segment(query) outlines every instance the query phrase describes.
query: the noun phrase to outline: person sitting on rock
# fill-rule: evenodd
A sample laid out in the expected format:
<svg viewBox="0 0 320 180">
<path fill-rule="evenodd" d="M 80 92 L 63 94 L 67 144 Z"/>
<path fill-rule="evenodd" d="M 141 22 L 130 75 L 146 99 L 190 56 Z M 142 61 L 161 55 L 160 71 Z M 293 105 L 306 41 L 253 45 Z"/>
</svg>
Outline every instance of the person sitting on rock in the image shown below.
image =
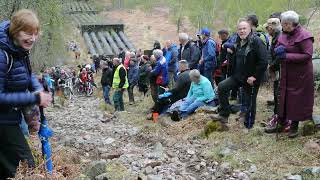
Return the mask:
<svg viewBox="0 0 320 180">
<path fill-rule="evenodd" d="M 166 88 L 164 94 L 160 95 L 158 99 L 153 108 L 153 113 L 162 113 L 168 105 L 170 105 L 176 102 L 181 99 L 185 98 L 187 95 L 190 88 L 191 82 L 189 74 L 190 73 L 189 66 L 188 62 L 186 60 L 182 60 L 180 61 L 179 62 L 179 73 L 177 81 L 173 89 L 169 90 L 169 88 Z"/>
<path fill-rule="evenodd" d="M 174 111 L 172 114 L 171 119 L 175 121 L 179 121 L 182 118 L 184 118 L 191 114 L 195 112 L 196 109 L 209 103 L 213 102 L 216 96 L 213 88 L 210 81 L 205 77 L 201 75 L 199 71 L 195 69 L 190 71 L 189 75 L 191 80 L 191 85 L 187 96 L 184 101 L 181 105 L 179 109 L 179 111 Z"/>
</svg>

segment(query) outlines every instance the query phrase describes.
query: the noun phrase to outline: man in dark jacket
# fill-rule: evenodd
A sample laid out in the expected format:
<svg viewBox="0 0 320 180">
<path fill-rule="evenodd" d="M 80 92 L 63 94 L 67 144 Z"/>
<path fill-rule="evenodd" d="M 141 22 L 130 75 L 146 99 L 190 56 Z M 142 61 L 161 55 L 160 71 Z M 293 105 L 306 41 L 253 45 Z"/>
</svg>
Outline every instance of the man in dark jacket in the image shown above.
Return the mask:
<svg viewBox="0 0 320 180">
<path fill-rule="evenodd" d="M 191 70 L 193 69 L 197 69 L 198 64 L 201 56 L 201 51 L 199 47 L 193 42 L 190 39 L 189 41 L 189 36 L 185 33 L 180 33 L 179 36 L 180 47 L 179 49 L 178 56 L 178 60 L 186 60 L 188 63 Z"/>
<path fill-rule="evenodd" d="M 101 83 L 103 90 L 104 99 L 107 104 L 111 104 L 110 98 L 109 95 L 110 89 L 112 85 L 113 75 L 113 71 L 109 66 L 107 62 L 103 61 L 101 62 L 102 72 Z"/>
<path fill-rule="evenodd" d="M 129 88 L 128 87 L 129 103 L 131 105 L 133 105 L 135 101 L 134 99 L 134 95 L 133 91 L 135 86 L 138 84 L 139 76 L 139 66 L 136 58 L 130 58 L 128 74 Z"/>
<path fill-rule="evenodd" d="M 190 72 L 188 63 L 186 60 L 183 60 L 179 61 L 179 73 L 177 81 L 174 88 L 170 90 L 169 88 L 164 89 L 167 92 L 159 96 L 163 98 L 158 98 L 153 108 L 153 112 L 162 113 L 165 108 L 169 105 L 174 103 L 181 99 L 185 98 L 187 95 L 190 87 L 191 81 L 189 76 L 189 72 Z"/>
<path fill-rule="evenodd" d="M 143 55 L 141 59 L 141 65 L 139 71 L 139 79 L 138 83 L 139 91 L 143 93 L 144 95 L 145 96 L 148 90 L 149 82 L 148 78 L 150 73 L 152 69 L 152 68 L 149 62 L 148 63 L 149 57 L 147 55 Z"/>
<path fill-rule="evenodd" d="M 268 64 L 268 60 L 270 56 L 268 53 L 267 48 L 263 43 L 261 39 L 253 34 L 251 31 L 250 23 L 245 20 L 241 20 L 238 24 L 238 38 L 236 44 L 234 44 L 234 56 L 232 74 L 230 77 L 220 83 L 218 87 L 218 91 L 221 109 L 218 116 L 212 116 L 213 119 L 219 120 L 224 123 L 226 123 L 230 114 L 230 107 L 228 99 L 230 90 L 236 87 L 242 86 L 244 90 L 244 106 L 247 107 L 246 117 L 244 121 L 244 125 L 249 129 L 253 127 L 254 122 L 255 118 L 256 106 L 256 99 L 261 80 L 263 77 Z M 231 46 L 226 48 L 232 48 Z"/>
<path fill-rule="evenodd" d="M 223 45 L 228 41 L 230 37 L 229 36 L 229 32 L 226 30 L 223 29 L 218 32 L 219 37 L 221 40 L 222 41 L 221 46 L 219 57 L 217 60 L 217 65 L 218 69 L 215 72 L 215 81 L 216 85 L 217 85 L 226 78 L 227 72 L 228 71 L 227 57 L 228 51 L 227 53 L 227 48 L 224 48 Z"/>
<path fill-rule="evenodd" d="M 112 84 L 112 88 L 115 90 L 113 98 L 114 102 L 115 110 L 118 111 L 124 111 L 123 93 L 125 89 L 129 88 L 129 84 L 127 76 L 127 72 L 120 59 L 118 58 L 114 58 L 113 61 L 114 69 L 115 67 L 114 72 Z"/>
<path fill-rule="evenodd" d="M 122 62 L 123 63 L 124 63 L 125 57 L 125 50 L 123 48 L 119 47 L 120 52 L 118 56 L 118 58 L 120 58 Z"/>
</svg>

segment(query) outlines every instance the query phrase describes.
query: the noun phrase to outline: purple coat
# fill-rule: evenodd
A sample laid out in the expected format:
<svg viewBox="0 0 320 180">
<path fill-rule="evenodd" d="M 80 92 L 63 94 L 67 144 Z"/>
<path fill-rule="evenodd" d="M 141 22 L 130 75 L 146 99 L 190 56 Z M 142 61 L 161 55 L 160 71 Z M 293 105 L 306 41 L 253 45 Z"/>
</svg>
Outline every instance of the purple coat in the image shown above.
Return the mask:
<svg viewBox="0 0 320 180">
<path fill-rule="evenodd" d="M 314 77 L 312 61 L 313 47 L 313 37 L 310 33 L 300 26 L 297 26 L 293 32 L 287 33 L 282 33 L 278 40 L 278 46 L 281 45 L 285 46 L 286 50 L 286 58 L 281 61 L 280 97 L 279 117 L 285 120 L 299 121 L 310 120 L 312 117 L 314 101 Z"/>
</svg>

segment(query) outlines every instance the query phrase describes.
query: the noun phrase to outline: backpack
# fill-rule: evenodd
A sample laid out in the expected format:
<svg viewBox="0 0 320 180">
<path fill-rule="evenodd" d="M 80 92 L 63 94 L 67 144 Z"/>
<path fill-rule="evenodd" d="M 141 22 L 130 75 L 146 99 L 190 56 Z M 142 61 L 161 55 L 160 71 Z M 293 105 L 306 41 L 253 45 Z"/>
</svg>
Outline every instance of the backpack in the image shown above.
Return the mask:
<svg viewBox="0 0 320 180">
<path fill-rule="evenodd" d="M 13 59 L 11 54 L 9 55 L 6 51 L 2 49 L 2 50 L 4 53 L 6 57 L 6 62 L 8 63 L 5 63 L 9 66 L 7 70 L 6 74 L 8 74 L 12 68 L 13 64 Z"/>
<path fill-rule="evenodd" d="M 267 50 L 270 50 L 270 40 L 266 33 L 262 32 L 255 32 L 255 33 L 263 42 L 267 47 Z"/>
<path fill-rule="evenodd" d="M 194 48 L 189 48 L 191 49 L 190 53 L 191 51 L 191 57 L 192 57 L 194 53 L 195 55 L 196 53 L 197 57 L 196 59 L 199 60 L 201 59 L 202 53 L 201 49 L 200 48 L 196 43 L 192 42 L 190 47 L 195 47 L 193 52 L 192 49 Z"/>
</svg>

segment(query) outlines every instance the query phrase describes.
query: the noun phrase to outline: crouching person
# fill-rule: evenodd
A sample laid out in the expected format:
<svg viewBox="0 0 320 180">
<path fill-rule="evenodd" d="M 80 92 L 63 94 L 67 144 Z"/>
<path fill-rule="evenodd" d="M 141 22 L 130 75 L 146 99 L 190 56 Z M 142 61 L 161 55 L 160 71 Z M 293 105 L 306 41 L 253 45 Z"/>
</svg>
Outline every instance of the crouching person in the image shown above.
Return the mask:
<svg viewBox="0 0 320 180">
<path fill-rule="evenodd" d="M 189 75 L 190 72 L 188 63 L 186 60 L 182 60 L 180 61 L 179 62 L 179 73 L 177 81 L 173 89 L 166 88 L 165 90 L 166 92 L 165 93 L 160 95 L 153 108 L 153 113 L 157 113 L 161 114 L 168 106 L 186 97 L 188 93 L 191 83 L 191 81 Z"/>
<path fill-rule="evenodd" d="M 202 76 L 198 70 L 195 69 L 190 71 L 189 75 L 191 80 L 191 85 L 187 96 L 184 101 L 181 105 L 179 109 L 179 113 L 178 111 L 174 111 L 171 117 L 173 121 L 178 121 L 181 119 L 179 118 L 184 118 L 191 114 L 195 112 L 196 109 L 209 103 L 213 101 L 215 97 L 215 94 L 213 89 L 211 83 L 206 77 Z"/>
</svg>

